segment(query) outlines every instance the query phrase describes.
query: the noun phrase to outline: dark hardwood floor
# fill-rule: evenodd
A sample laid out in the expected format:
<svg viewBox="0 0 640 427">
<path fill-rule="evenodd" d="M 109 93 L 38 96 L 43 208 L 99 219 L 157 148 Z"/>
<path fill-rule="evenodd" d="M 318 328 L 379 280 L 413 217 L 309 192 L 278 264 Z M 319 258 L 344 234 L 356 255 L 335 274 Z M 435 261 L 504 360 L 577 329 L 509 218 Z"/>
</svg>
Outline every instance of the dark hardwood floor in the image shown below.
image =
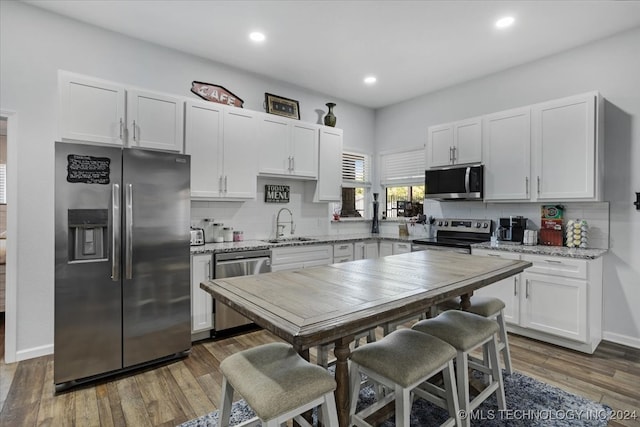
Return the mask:
<svg viewBox="0 0 640 427">
<path fill-rule="evenodd" d="M 194 345 L 190 357 L 153 369 L 149 369 L 59 394 L 54 394 L 53 379 L 53 356 L 47 356 L 7 365 L 1 360 L 0 365 L 1 382 L 0 387 L 0 406 L 0 426 L 136 426 L 174 426 L 217 409 L 221 385 L 220 362 L 230 354 L 252 346 L 279 340 L 268 332 L 256 331 L 216 341 L 201 342 Z M 537 379 L 610 406 L 615 410 L 640 411 L 640 351 L 609 343 L 602 343 L 592 356 L 513 335 L 509 335 L 514 369 Z M 640 419 L 609 422 L 609 425 L 640 426 Z M 4 343 L 4 327 L 2 323 L 0 339 Z"/>
</svg>

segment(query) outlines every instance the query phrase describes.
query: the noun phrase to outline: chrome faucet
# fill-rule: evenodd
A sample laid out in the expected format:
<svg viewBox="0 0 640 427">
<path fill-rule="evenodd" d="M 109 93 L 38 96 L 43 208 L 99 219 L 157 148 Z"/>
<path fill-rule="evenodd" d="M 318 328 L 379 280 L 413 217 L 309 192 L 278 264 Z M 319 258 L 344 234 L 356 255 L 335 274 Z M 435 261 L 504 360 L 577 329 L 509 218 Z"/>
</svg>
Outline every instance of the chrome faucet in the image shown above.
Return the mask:
<svg viewBox="0 0 640 427">
<path fill-rule="evenodd" d="M 278 213 L 277 215 L 276 224 L 276 238 L 280 238 L 280 237 L 284 236 L 284 229 L 286 225 L 280 223 L 280 215 L 282 211 L 286 211 L 289 213 L 290 217 L 290 234 L 293 235 L 295 231 L 295 225 L 294 225 L 292 212 L 287 208 L 281 208 Z"/>
</svg>

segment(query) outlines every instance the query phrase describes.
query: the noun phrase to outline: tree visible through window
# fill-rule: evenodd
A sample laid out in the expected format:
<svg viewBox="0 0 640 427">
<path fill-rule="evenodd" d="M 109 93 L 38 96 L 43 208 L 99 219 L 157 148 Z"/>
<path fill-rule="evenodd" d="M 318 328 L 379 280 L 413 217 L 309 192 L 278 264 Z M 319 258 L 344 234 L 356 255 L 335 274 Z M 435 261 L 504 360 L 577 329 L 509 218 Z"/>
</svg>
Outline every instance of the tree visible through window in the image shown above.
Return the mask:
<svg viewBox="0 0 640 427">
<path fill-rule="evenodd" d="M 423 213 L 424 191 L 424 185 L 417 186 L 408 186 L 386 187 L 386 208 L 385 210 L 386 218 L 412 217 Z"/>
</svg>

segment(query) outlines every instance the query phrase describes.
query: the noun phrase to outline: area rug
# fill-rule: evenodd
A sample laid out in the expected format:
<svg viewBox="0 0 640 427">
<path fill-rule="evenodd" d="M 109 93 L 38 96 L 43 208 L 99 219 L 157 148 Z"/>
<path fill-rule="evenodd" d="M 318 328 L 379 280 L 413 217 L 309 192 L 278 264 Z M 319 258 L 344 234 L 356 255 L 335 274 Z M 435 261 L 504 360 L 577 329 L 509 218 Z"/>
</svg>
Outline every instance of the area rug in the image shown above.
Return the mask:
<svg viewBox="0 0 640 427">
<path fill-rule="evenodd" d="M 517 372 L 504 376 L 507 411 L 498 411 L 494 394 L 471 415 L 471 426 L 502 427 L 512 426 L 595 427 L 606 426 L 612 411 L 609 407 L 541 382 Z M 417 399 L 413 405 L 411 415 L 411 427 L 438 426 L 444 422 L 448 416 L 446 411 L 429 403 L 422 399 Z M 243 399 L 233 404 L 230 425 L 232 426 L 251 418 L 255 415 Z M 182 424 L 178 427 L 217 427 L 218 411 L 216 411 Z M 375 398 L 371 387 L 366 387 L 360 392 L 358 410 L 371 404 Z M 392 417 L 380 425 L 384 427 L 391 427 L 395 425 Z"/>
</svg>

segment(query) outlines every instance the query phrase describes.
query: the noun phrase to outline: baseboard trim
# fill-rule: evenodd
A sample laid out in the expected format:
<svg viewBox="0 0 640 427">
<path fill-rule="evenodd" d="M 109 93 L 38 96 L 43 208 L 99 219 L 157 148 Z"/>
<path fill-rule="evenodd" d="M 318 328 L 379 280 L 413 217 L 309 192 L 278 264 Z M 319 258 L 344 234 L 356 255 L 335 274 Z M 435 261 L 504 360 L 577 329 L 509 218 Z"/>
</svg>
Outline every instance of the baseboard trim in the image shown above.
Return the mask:
<svg viewBox="0 0 640 427">
<path fill-rule="evenodd" d="M 619 344 L 638 349 L 640 349 L 640 338 L 637 338 L 610 332 L 603 331 L 603 340 Z"/>
<path fill-rule="evenodd" d="M 47 355 L 53 354 L 54 350 L 53 344 L 49 344 L 51 345 L 46 345 L 32 348 L 18 351 L 16 353 L 16 360 L 17 362 L 34 358 Z"/>
</svg>

